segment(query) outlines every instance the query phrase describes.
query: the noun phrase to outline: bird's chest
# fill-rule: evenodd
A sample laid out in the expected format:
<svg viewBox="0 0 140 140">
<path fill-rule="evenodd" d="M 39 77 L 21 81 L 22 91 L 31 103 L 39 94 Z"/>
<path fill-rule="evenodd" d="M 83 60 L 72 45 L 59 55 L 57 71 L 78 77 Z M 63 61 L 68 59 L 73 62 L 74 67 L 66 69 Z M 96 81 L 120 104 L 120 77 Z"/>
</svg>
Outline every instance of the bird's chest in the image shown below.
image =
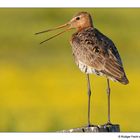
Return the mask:
<svg viewBox="0 0 140 140">
<path fill-rule="evenodd" d="M 72 47 L 72 51 L 74 58 L 75 61 L 77 65 L 82 72 L 90 74 L 93 73 L 97 75 L 99 75 L 99 72 L 94 69 L 94 68 L 89 66 L 89 63 L 94 60 L 96 56 L 95 56 L 93 52 L 94 47 L 93 46 L 95 45 L 96 41 L 94 38 L 94 37 L 93 35 L 91 39 L 91 36 L 87 36 L 83 34 L 79 34 L 78 36 L 73 36 L 70 42 Z"/>
<path fill-rule="evenodd" d="M 93 48 L 94 50 L 93 46 L 95 45 L 96 41 L 94 37 L 95 36 L 90 36 L 89 34 L 85 34 L 81 33 L 82 34 L 78 33 L 80 34 L 74 34 L 72 37 L 71 41 L 70 41 L 72 48 L 72 52 L 74 56 L 78 59 L 82 60 L 82 61 L 87 59 L 89 55 L 89 53 L 93 52 Z"/>
</svg>

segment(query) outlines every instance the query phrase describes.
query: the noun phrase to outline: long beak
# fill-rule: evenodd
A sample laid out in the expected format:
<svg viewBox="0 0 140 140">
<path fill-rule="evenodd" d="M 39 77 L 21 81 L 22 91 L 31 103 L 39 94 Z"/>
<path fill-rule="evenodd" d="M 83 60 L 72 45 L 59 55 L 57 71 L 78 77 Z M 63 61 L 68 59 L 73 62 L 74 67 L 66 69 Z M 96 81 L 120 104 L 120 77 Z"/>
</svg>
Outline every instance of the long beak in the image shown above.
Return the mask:
<svg viewBox="0 0 140 140">
<path fill-rule="evenodd" d="M 59 29 L 70 26 L 70 24 L 68 23 L 65 24 L 60 26 L 50 29 L 39 32 L 35 33 L 35 35 L 41 34 L 47 32 L 53 31 Z M 58 33 L 59 34 L 56 34 L 53 36 L 45 40 L 40 43 L 41 44 L 59 35 L 71 29 L 70 27 L 68 28 L 67 29 L 63 31 Z"/>
<path fill-rule="evenodd" d="M 39 32 L 35 33 L 35 35 L 41 34 L 47 32 L 53 31 L 59 29 L 69 26 L 69 24 L 67 23 L 65 24 L 60 26 L 50 29 Z"/>
<path fill-rule="evenodd" d="M 55 37 L 60 36 L 58 35 L 62 34 L 67 31 L 71 29 L 72 28 L 67 28 L 67 29 L 63 31 L 58 33 L 59 34 L 56 34 L 53 36 L 39 43 L 41 44 L 48 41 L 49 40 L 53 39 Z"/>
</svg>

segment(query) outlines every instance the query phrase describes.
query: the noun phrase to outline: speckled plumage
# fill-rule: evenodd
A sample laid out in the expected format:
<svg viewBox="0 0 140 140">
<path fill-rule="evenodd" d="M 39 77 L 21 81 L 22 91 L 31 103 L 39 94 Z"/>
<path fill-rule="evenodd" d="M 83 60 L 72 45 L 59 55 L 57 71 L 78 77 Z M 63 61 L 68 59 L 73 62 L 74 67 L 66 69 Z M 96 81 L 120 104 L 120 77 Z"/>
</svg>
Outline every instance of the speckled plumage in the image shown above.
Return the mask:
<svg viewBox="0 0 140 140">
<path fill-rule="evenodd" d="M 72 50 L 74 57 L 76 63 L 82 72 L 88 73 L 90 74 L 94 73 L 97 75 L 104 75 L 108 78 L 114 81 L 118 81 L 124 84 L 128 84 L 128 80 L 125 74 L 120 56 L 114 44 L 109 38 L 104 35 L 98 30 L 97 29 L 92 27 L 89 27 L 73 34 L 72 37 L 71 41 L 70 41 L 72 46 Z"/>
</svg>

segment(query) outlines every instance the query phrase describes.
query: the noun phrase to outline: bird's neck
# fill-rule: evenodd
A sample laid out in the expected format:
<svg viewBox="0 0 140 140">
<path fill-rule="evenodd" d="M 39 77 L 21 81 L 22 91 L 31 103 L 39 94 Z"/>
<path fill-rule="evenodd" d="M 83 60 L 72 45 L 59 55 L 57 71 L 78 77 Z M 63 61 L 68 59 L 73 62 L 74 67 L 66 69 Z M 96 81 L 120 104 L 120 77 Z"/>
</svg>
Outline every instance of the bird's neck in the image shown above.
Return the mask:
<svg viewBox="0 0 140 140">
<path fill-rule="evenodd" d="M 94 28 L 93 25 L 88 25 L 90 26 L 85 26 L 77 28 L 77 32 L 81 32 L 83 30 L 90 28 Z"/>
<path fill-rule="evenodd" d="M 92 20 L 88 20 L 88 22 L 84 22 L 80 24 L 77 28 L 77 30 L 78 32 L 87 28 L 91 28 L 90 27 L 94 28 L 93 25 Z"/>
<path fill-rule="evenodd" d="M 90 25 L 90 26 L 79 27 L 77 28 L 77 32 L 79 32 L 88 28 L 94 28 L 94 27 Z"/>
</svg>

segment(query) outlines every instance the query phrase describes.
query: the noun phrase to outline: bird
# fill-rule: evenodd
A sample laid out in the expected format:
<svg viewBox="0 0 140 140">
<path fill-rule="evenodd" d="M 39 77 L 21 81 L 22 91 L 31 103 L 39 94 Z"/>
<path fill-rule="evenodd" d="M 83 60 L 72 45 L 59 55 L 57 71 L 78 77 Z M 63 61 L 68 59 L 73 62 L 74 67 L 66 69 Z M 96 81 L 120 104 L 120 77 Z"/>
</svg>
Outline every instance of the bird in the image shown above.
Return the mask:
<svg viewBox="0 0 140 140">
<path fill-rule="evenodd" d="M 43 33 L 52 31 L 63 28 L 67 28 L 66 29 L 56 34 L 45 40 L 40 43 L 41 44 L 61 34 L 70 30 L 74 29 L 75 31 L 72 35 L 70 42 L 72 49 L 72 53 L 76 64 L 82 72 L 86 74 L 87 85 L 88 101 L 87 122 L 88 127 L 92 126 L 90 118 L 91 102 L 91 90 L 90 79 L 89 75 L 92 74 L 105 77 L 107 81 L 107 90 L 106 88 L 107 96 L 107 113 L 108 111 L 107 121 L 106 125 L 112 125 L 111 121 L 110 112 L 110 95 L 111 91 L 110 86 L 110 80 L 113 81 L 118 82 L 124 85 L 128 84 L 129 82 L 124 70 L 122 61 L 119 53 L 115 45 L 111 39 L 102 33 L 94 26 L 93 21 L 91 16 L 89 12 L 82 11 L 73 16 L 73 18 L 65 24 L 58 26 L 54 28 L 35 33 L 37 35 Z"/>
</svg>

